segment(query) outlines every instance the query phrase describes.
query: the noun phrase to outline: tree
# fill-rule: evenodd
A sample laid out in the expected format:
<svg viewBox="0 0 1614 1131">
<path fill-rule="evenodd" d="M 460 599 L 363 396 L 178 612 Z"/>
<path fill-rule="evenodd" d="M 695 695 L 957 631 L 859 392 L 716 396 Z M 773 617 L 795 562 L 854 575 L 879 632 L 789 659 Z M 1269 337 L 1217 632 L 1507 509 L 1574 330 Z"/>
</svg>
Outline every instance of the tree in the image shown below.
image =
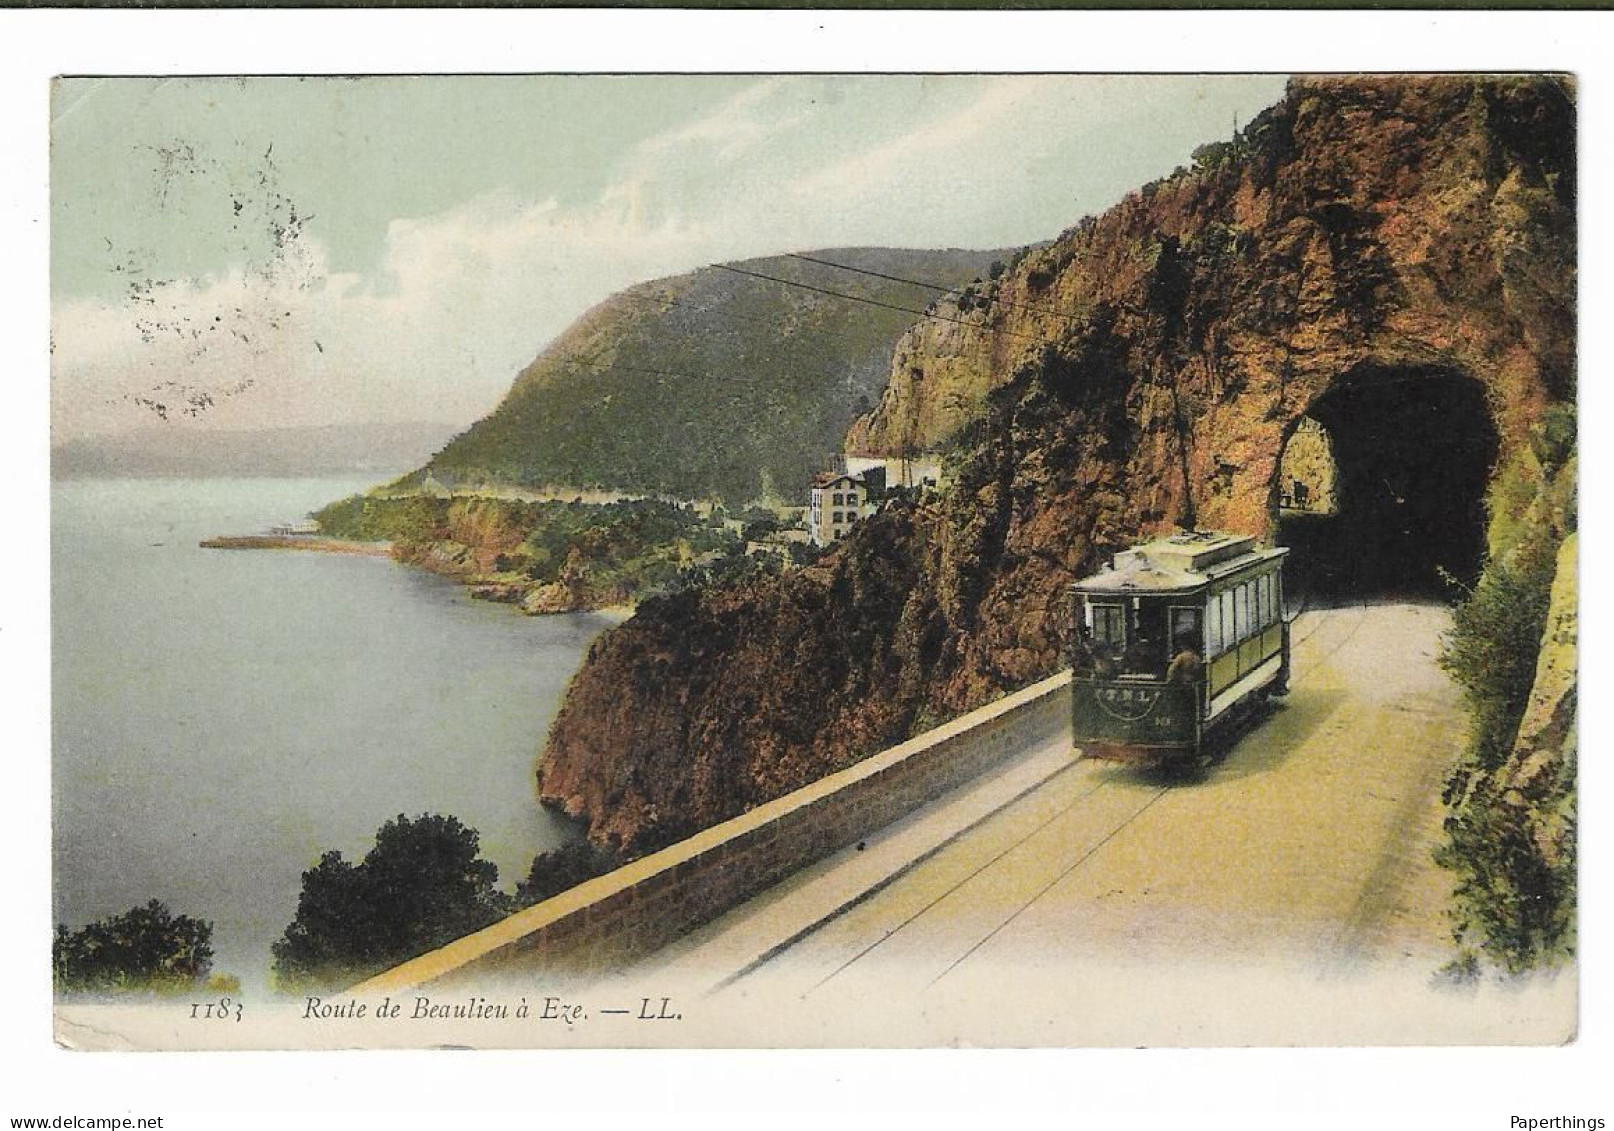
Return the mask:
<svg viewBox="0 0 1614 1131">
<path fill-rule="evenodd" d="M 518 885 L 515 897 L 516 905 L 525 907 L 542 901 L 616 868 L 619 862 L 616 856 L 608 850 L 586 841 L 578 841 L 539 854 L 534 860 L 527 879 Z"/>
<path fill-rule="evenodd" d="M 154 900 L 123 914 L 104 919 L 72 932 L 64 925 L 56 926 L 52 957 L 53 978 L 58 991 L 96 993 L 156 992 L 177 993 L 204 986 L 212 966 L 212 924 L 183 915 L 174 916 L 162 902 Z"/>
<path fill-rule="evenodd" d="M 424 814 L 413 821 L 401 814 L 378 829 L 375 845 L 358 865 L 351 864 L 337 851 L 325 852 L 316 866 L 305 873 L 296 917 L 272 948 L 276 978 L 283 989 L 334 988 L 350 984 L 491 924 L 511 911 L 510 898 L 496 889 L 497 866 L 479 857 L 479 834 L 453 817 Z"/>
</svg>

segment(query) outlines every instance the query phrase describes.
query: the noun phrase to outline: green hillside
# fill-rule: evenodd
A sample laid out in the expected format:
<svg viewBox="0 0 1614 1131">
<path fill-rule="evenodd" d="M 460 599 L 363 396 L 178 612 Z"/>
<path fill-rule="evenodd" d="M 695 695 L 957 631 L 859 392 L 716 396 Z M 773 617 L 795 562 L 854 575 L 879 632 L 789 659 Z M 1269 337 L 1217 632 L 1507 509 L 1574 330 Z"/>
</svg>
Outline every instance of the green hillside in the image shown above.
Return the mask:
<svg viewBox="0 0 1614 1131">
<path fill-rule="evenodd" d="M 877 401 L 887 379 L 893 346 L 917 315 L 713 267 L 639 285 L 615 295 L 581 317 L 520 374 L 503 403 L 405 481 L 419 483 L 428 471 L 442 485 L 465 487 L 491 483 L 530 487 L 602 488 L 741 503 L 772 491 L 791 500 L 803 494 L 811 474 L 824 468 L 853 419 Z M 854 249 L 810 253 L 818 260 L 953 287 L 969 283 L 1011 252 Z M 936 295 L 933 290 L 788 257 L 739 261 L 736 268 L 893 306 L 922 311 Z"/>
</svg>

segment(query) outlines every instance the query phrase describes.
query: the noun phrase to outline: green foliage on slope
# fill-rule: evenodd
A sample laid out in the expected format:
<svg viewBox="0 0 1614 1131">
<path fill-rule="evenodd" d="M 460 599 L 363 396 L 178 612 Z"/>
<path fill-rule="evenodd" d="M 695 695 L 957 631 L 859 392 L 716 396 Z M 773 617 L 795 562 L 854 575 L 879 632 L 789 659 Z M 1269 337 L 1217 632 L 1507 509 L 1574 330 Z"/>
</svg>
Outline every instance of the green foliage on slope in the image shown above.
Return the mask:
<svg viewBox="0 0 1614 1131">
<path fill-rule="evenodd" d="M 565 594 L 552 593 L 528 612 L 553 612 L 631 602 L 646 592 L 672 584 L 715 556 L 739 552 L 738 537 L 716 518 L 705 519 L 690 508 L 656 500 L 626 500 L 602 504 L 467 496 L 461 497 L 357 495 L 333 503 L 314 514 L 322 533 L 336 537 L 392 541 L 397 557 L 464 580 L 479 595 L 518 604 L 543 586 L 563 586 Z"/>
<path fill-rule="evenodd" d="M 1486 965 L 1511 975 L 1560 965 L 1573 957 L 1576 945 L 1576 716 L 1574 563 L 1575 477 L 1573 408 L 1551 408 L 1532 436 L 1533 459 L 1522 458 L 1501 470 L 1493 490 L 1492 555 L 1472 593 L 1458 606 L 1441 662 L 1463 689 L 1472 720 L 1469 743 L 1446 784 L 1446 840 L 1436 859 L 1455 875 L 1454 937 L 1460 953 L 1447 972 L 1458 978 L 1475 978 Z"/>
<path fill-rule="evenodd" d="M 521 374 L 499 408 L 455 439 L 403 485 L 422 482 L 427 472 L 443 484 L 594 487 L 742 503 L 762 496 L 770 485 L 793 499 L 838 448 L 849 424 L 880 396 L 894 343 L 920 316 L 894 307 L 924 310 L 938 291 L 785 257 L 738 262 L 738 268 L 888 305 L 870 305 L 715 267 L 635 286 L 609 299 L 578 320 Z M 822 260 L 949 287 L 964 285 L 987 272 L 1000 251 L 842 250 L 812 253 Z"/>
<path fill-rule="evenodd" d="M 613 870 L 621 864 L 619 858 L 608 850 L 587 841 L 577 841 L 540 853 L 535 857 L 527 878 L 517 885 L 514 902 L 518 908 L 536 904 Z"/>
</svg>

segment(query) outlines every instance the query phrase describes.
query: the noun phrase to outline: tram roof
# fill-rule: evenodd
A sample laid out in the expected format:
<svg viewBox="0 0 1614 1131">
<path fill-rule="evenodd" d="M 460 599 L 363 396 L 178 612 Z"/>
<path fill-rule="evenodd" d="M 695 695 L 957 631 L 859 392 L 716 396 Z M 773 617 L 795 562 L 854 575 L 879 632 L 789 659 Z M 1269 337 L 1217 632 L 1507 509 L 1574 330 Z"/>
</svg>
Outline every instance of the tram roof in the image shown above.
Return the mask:
<svg viewBox="0 0 1614 1131">
<path fill-rule="evenodd" d="M 1073 587 L 1083 592 L 1123 592 L 1191 590 L 1258 565 L 1279 559 L 1289 553 L 1286 548 L 1259 549 L 1251 536 L 1210 531 L 1194 531 L 1158 539 L 1117 554 L 1112 565 L 1075 583 Z"/>
</svg>

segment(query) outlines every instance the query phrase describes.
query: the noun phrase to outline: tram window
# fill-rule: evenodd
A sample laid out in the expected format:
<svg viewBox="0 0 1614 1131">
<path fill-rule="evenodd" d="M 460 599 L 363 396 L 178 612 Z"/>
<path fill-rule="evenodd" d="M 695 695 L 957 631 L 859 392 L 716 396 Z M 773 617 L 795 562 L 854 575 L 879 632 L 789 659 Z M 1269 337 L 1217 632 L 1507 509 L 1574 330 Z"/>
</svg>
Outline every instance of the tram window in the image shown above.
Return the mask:
<svg viewBox="0 0 1614 1131">
<path fill-rule="evenodd" d="M 1120 606 L 1103 604 L 1094 604 L 1089 606 L 1091 621 L 1095 643 L 1102 645 L 1121 646 L 1125 643 L 1124 625 L 1125 621 L 1124 611 Z"/>
<path fill-rule="evenodd" d="M 1179 649 L 1185 646 L 1193 647 L 1197 652 L 1202 645 L 1200 629 L 1200 610 L 1193 608 L 1173 607 L 1171 611 L 1171 636 L 1173 649 Z"/>
<path fill-rule="evenodd" d="M 1248 587 L 1247 583 L 1236 587 L 1234 591 L 1233 614 L 1234 629 L 1233 640 L 1241 640 L 1248 634 L 1249 626 L 1249 614 Z"/>
<path fill-rule="evenodd" d="M 1265 628 L 1270 622 L 1269 585 L 1269 576 L 1263 575 L 1255 579 L 1255 595 L 1256 599 L 1255 618 L 1255 625 L 1258 629 Z"/>
</svg>

